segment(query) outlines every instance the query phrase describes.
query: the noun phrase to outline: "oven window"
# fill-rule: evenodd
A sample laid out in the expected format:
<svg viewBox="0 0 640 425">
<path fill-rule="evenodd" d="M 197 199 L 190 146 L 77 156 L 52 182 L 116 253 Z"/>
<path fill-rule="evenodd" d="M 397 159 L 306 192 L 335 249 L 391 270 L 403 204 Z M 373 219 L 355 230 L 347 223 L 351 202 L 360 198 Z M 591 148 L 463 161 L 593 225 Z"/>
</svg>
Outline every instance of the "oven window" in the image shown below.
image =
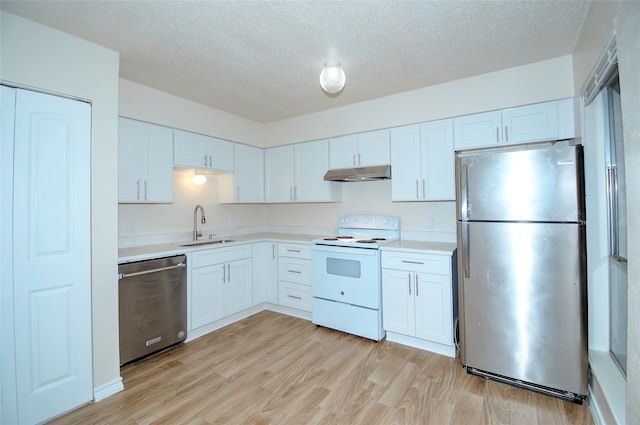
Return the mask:
<svg viewBox="0 0 640 425">
<path fill-rule="evenodd" d="M 360 261 L 354 260 L 350 260 L 335 258 L 327 258 L 326 263 L 326 270 L 327 274 L 335 275 L 353 278 L 361 278 L 361 265 Z"/>
</svg>

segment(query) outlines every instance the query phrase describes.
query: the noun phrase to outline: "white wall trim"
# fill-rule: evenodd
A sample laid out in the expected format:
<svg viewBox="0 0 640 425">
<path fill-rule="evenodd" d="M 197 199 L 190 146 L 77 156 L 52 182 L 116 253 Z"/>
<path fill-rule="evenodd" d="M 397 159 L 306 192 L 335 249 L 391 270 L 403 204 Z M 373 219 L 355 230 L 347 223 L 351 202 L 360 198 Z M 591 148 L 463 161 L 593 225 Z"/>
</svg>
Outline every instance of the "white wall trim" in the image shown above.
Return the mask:
<svg viewBox="0 0 640 425">
<path fill-rule="evenodd" d="M 589 359 L 592 375 L 590 385 L 590 399 L 592 414 L 597 425 L 625 425 L 626 381 L 617 367 L 614 363 L 608 352 L 593 350 L 589 350 Z"/>
<path fill-rule="evenodd" d="M 98 402 L 119 392 L 124 390 L 124 387 L 121 376 L 98 387 L 94 388 L 94 402 Z"/>
</svg>

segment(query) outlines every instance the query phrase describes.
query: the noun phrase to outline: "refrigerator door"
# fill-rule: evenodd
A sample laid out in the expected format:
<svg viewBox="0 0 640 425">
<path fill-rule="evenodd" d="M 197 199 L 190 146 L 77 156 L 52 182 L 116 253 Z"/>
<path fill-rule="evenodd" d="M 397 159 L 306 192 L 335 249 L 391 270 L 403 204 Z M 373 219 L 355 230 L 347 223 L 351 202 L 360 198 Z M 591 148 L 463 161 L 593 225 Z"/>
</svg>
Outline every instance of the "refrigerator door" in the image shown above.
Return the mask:
<svg viewBox="0 0 640 425">
<path fill-rule="evenodd" d="M 587 364 L 586 304 L 584 234 L 584 226 L 576 224 L 536 223 L 500 223 L 488 222 L 470 223 L 458 222 L 461 320 L 461 361 L 466 366 L 543 386 L 579 394 L 587 394 Z"/>
<path fill-rule="evenodd" d="M 583 195 L 582 146 L 573 146 L 567 141 L 552 144 L 532 145 L 524 147 L 505 148 L 476 151 L 459 152 L 456 158 L 458 213 L 458 220 L 467 221 L 525 221 L 582 222 L 584 218 Z"/>
</svg>

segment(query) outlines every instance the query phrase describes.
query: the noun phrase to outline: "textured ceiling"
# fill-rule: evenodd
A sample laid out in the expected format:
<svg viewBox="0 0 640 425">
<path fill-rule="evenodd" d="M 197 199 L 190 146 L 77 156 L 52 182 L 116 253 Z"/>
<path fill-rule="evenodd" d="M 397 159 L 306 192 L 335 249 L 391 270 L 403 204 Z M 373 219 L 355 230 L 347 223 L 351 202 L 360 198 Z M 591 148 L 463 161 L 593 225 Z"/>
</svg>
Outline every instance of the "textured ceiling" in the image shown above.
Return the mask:
<svg viewBox="0 0 640 425">
<path fill-rule="evenodd" d="M 120 77 L 260 122 L 268 122 L 319 111 L 440 83 L 556 57 L 572 53 L 589 6 L 589 1 L 296 1 L 0 1 L 3 10 L 117 50 L 121 54 Z M 346 86 L 338 96 L 328 96 L 319 88 L 318 77 L 324 61 L 331 58 L 340 60 L 347 76 Z"/>
</svg>

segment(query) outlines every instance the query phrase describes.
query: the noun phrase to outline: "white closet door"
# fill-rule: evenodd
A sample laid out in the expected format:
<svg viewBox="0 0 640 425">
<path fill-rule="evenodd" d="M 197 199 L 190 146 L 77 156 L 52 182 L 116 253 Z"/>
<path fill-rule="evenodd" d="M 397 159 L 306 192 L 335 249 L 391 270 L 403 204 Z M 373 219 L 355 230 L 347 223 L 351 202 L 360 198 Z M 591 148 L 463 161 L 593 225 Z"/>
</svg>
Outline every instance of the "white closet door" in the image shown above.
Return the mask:
<svg viewBox="0 0 640 425">
<path fill-rule="evenodd" d="M 13 294 L 12 221 L 13 210 L 12 206 L 13 190 L 13 149 L 15 106 L 15 89 L 0 85 L 0 232 L 1 236 L 0 241 L 0 424 L 14 424 L 18 422 L 17 413 L 14 336 L 13 305 Z"/>
<path fill-rule="evenodd" d="M 18 411 L 20 424 L 40 422 L 90 401 L 92 397 L 90 238 L 90 177 L 91 107 L 86 103 L 17 89 L 15 128 L 13 229 L 15 339 Z"/>
</svg>

